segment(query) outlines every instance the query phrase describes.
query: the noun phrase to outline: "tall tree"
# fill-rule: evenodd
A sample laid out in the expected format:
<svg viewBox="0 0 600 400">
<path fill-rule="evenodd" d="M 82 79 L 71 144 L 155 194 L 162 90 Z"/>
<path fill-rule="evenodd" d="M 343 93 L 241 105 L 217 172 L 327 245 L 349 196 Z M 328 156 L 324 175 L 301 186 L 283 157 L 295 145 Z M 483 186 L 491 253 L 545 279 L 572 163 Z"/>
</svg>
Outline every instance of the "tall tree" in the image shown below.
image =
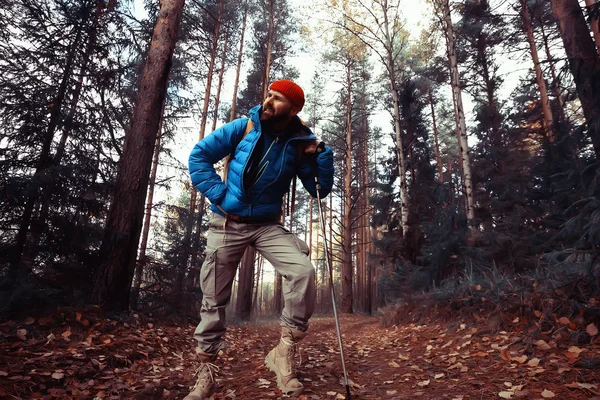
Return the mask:
<svg viewBox="0 0 600 400">
<path fill-rule="evenodd" d="M 466 218 L 473 232 L 475 219 L 473 194 L 473 182 L 471 168 L 471 156 L 468 144 L 466 123 L 458 65 L 455 35 L 451 17 L 449 0 L 432 0 L 433 2 L 436 14 L 440 20 L 446 41 L 446 45 L 452 91 L 459 146 L 463 179 L 463 186 L 465 198 Z"/>
<path fill-rule="evenodd" d="M 581 9 L 577 0 L 551 0 L 552 8 L 558 22 L 566 53 L 569 60 L 569 66 L 575 81 L 579 98 L 581 102 L 587 125 L 588 134 L 591 139 L 597 163 L 600 163 L 600 64 L 597 52 Z"/>
<path fill-rule="evenodd" d="M 402 53 L 407 43 L 408 33 L 404 29 L 400 14 L 401 10 L 400 1 L 373 0 L 369 3 L 358 2 L 353 10 L 350 3 L 345 2 L 340 4 L 342 8 L 340 11 L 345 18 L 337 24 L 347 30 L 358 38 L 376 54 L 385 69 L 392 99 L 392 110 L 397 154 L 398 158 L 398 174 L 400 181 L 400 190 L 402 234 L 407 235 L 409 228 L 408 222 L 409 203 L 403 145 L 403 130 L 400 124 L 398 93 L 396 81 L 398 58 Z"/>
<path fill-rule="evenodd" d="M 184 4 L 184 0 L 163 0 L 154 30 L 139 88 L 136 105 L 132 117 L 131 128 L 126 136 L 118 173 L 114 197 L 108 217 L 106 229 L 100 255 L 101 262 L 94 278 L 94 284 L 91 296 L 93 301 L 114 310 L 126 310 L 129 306 L 131 284 L 134 272 L 139 238 L 143 220 L 144 206 L 153 154 L 160 117 L 161 106 L 165 96 L 171 63 Z"/>
<path fill-rule="evenodd" d="M 589 17 L 589 21 L 593 34 L 595 44 L 598 52 L 600 52 L 600 27 L 599 8 L 598 4 L 596 0 L 585 0 L 586 9 Z"/>
<path fill-rule="evenodd" d="M 530 49 L 531 57 L 533 61 L 536 78 L 540 94 L 541 102 L 544 118 L 543 122 L 547 137 L 551 140 L 553 140 L 553 118 L 545 79 L 544 79 L 535 41 L 528 5 L 526 0 L 520 0 L 521 6 L 521 13 L 523 25 L 523 29 L 526 34 Z"/>
<path fill-rule="evenodd" d="M 155 144 L 149 183 L 149 187 L 146 202 L 143 226 L 138 258 L 135 273 L 135 278 L 133 284 L 130 304 L 133 309 L 138 309 L 138 303 L 145 265 L 147 261 L 147 248 L 151 223 L 154 195 L 161 148 L 162 125 L 162 121 L 164 117 L 164 103 L 163 105 L 162 116 Z"/>
</svg>

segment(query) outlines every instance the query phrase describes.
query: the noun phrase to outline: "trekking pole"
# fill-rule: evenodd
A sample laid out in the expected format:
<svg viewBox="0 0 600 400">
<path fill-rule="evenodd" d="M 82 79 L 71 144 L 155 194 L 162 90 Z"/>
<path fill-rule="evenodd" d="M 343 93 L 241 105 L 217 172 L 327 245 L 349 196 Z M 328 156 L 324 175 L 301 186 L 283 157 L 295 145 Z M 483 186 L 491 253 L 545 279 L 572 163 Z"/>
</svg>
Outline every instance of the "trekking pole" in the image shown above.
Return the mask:
<svg viewBox="0 0 600 400">
<path fill-rule="evenodd" d="M 328 267 L 329 275 L 329 284 L 331 292 L 334 317 L 340 352 L 346 390 L 346 399 L 351 400 L 350 386 L 345 362 L 339 318 L 337 312 L 336 299 L 333 281 L 332 265 L 329 253 L 329 249 L 326 236 L 326 231 L 323 213 L 321 204 L 320 191 L 321 187 L 317 180 L 316 165 L 315 170 L 314 179 L 316 188 L 317 198 L 319 217 L 325 250 L 325 260 Z"/>
</svg>

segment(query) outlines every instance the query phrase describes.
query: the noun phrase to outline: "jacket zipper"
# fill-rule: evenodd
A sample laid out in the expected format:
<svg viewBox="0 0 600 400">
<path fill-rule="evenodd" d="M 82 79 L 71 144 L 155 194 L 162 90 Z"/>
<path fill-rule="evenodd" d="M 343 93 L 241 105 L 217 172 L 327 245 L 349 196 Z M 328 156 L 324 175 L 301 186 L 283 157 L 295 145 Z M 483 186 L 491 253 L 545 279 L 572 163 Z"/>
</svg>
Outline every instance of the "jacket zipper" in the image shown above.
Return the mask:
<svg viewBox="0 0 600 400">
<path fill-rule="evenodd" d="M 295 140 L 301 141 L 305 141 L 312 140 L 311 138 L 292 138 L 287 141 L 284 147 L 283 153 L 284 155 L 284 159 L 283 159 L 278 173 L 277 176 L 272 182 L 265 186 L 265 187 L 261 192 L 260 191 L 256 197 L 258 198 L 264 193 L 266 189 L 270 187 L 273 183 L 278 181 L 285 166 L 285 157 L 287 148 L 289 145 L 289 143 Z"/>
</svg>

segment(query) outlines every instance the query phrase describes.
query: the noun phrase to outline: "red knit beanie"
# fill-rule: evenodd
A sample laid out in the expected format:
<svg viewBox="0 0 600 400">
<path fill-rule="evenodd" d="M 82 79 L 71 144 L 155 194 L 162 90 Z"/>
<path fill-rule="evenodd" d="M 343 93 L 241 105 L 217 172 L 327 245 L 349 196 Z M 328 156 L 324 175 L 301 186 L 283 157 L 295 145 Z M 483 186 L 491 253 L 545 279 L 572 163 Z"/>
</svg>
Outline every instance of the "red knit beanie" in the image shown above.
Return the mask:
<svg viewBox="0 0 600 400">
<path fill-rule="evenodd" d="M 304 93 L 301 87 L 295 83 L 289 80 L 277 80 L 272 83 L 269 87 L 270 90 L 278 91 L 284 95 L 295 105 L 301 108 L 303 107 L 305 102 Z"/>
</svg>

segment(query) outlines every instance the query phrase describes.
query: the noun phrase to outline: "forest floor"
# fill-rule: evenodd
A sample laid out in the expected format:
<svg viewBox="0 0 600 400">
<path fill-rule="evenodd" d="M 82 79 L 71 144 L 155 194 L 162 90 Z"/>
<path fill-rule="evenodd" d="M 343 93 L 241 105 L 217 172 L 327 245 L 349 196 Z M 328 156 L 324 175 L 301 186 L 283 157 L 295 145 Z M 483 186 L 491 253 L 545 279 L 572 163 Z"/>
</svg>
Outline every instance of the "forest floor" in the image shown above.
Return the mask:
<svg viewBox="0 0 600 400">
<path fill-rule="evenodd" d="M 408 323 L 383 328 L 378 318 L 358 315 L 341 315 L 341 325 L 347 370 L 353 399 L 445 399 L 454 400 L 507 398 L 518 399 L 600 399 L 600 341 L 592 326 L 592 340 L 584 344 L 573 343 L 572 335 L 562 335 L 569 327 L 560 328 L 548 337 L 527 331 L 492 331 L 484 320 L 469 322 L 454 321 L 449 323 L 434 322 Z M 125 318 L 106 319 L 92 310 L 63 310 L 47 317 L 0 323 L 0 399 L 181 399 L 187 394 L 196 366 L 192 336 L 194 326 L 155 321 L 147 317 L 133 314 Z M 298 374 L 306 389 L 300 397 L 285 397 L 277 388 L 274 375 L 263 364 L 265 354 L 277 343 L 280 331 L 277 322 L 230 326 L 226 336 L 228 345 L 219 358 L 219 388 L 213 399 L 344 399 L 346 393 L 334 319 L 330 317 L 314 317 L 311 321 L 310 333 L 300 346 Z"/>
</svg>

